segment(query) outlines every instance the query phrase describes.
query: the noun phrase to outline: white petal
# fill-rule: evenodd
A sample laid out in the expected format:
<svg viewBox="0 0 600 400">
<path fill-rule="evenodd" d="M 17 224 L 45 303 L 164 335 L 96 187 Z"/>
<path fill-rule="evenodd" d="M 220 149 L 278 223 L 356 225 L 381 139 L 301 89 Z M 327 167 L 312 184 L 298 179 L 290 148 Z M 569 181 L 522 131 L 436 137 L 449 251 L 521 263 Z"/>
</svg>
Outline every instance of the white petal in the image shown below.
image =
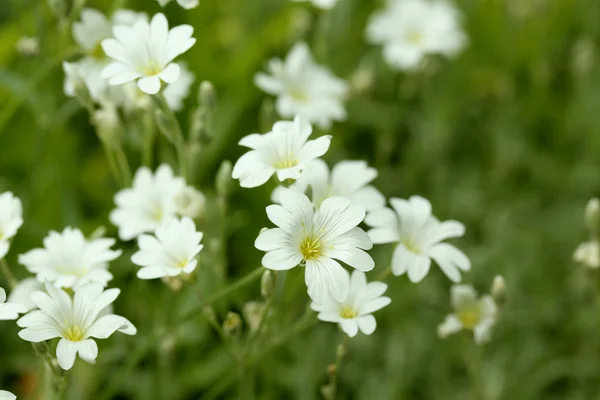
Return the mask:
<svg viewBox="0 0 600 400">
<path fill-rule="evenodd" d="M 147 266 L 140 269 L 137 273 L 137 277 L 141 279 L 155 279 L 164 277 L 168 275 L 166 270 L 162 267 L 158 266 Z"/>
<path fill-rule="evenodd" d="M 451 288 L 451 301 L 452 305 L 455 310 L 460 310 L 466 305 L 470 305 L 477 300 L 477 293 L 473 287 L 474 286 L 461 284 L 462 285 L 453 285 Z"/>
<path fill-rule="evenodd" d="M 302 148 L 301 152 L 299 157 L 303 162 L 308 163 L 313 160 L 324 155 L 327 151 L 331 143 L 331 136 L 326 135 L 317 139 L 308 141 Z"/>
<path fill-rule="evenodd" d="M 167 83 L 173 83 L 177 81 L 179 79 L 180 75 L 180 69 L 179 65 L 175 63 L 170 63 L 159 75 L 160 79 Z"/>
<path fill-rule="evenodd" d="M 370 314 L 384 307 L 385 307 L 391 303 L 391 299 L 388 297 L 382 296 L 369 301 L 365 304 L 360 307 L 360 315 L 365 315 Z"/>
<path fill-rule="evenodd" d="M 418 283 L 426 276 L 429 271 L 431 263 L 431 259 L 428 257 L 420 255 L 415 255 L 412 260 L 412 263 L 408 267 L 408 276 L 410 280 L 414 283 Z"/>
<path fill-rule="evenodd" d="M 262 231 L 257 238 L 255 242 L 255 247 L 260 250 L 265 251 L 271 251 L 276 249 L 281 248 L 286 238 L 285 232 L 279 228 L 275 228 Z"/>
<path fill-rule="evenodd" d="M 330 294 L 335 300 L 340 302 L 345 301 L 348 295 L 350 280 L 349 273 L 336 261 L 327 257 L 321 257 L 315 260 L 307 260 L 305 270 L 305 281 L 307 285 L 309 297 L 320 304 L 325 301 Z"/>
<path fill-rule="evenodd" d="M 21 304 L 15 303 L 8 303 L 4 303 L 0 304 L 0 320 L 14 320 L 18 318 L 20 313 L 27 313 L 27 308 Z"/>
<path fill-rule="evenodd" d="M 485 321 L 487 322 L 477 325 L 474 329 L 474 338 L 476 343 L 480 345 L 490 340 L 491 336 L 493 323 L 490 321 Z"/>
<path fill-rule="evenodd" d="M 372 270 L 375 266 L 374 261 L 368 253 L 363 250 L 356 248 L 349 248 L 342 250 L 327 250 L 325 255 L 329 257 L 334 258 L 341 261 L 358 270 L 367 272 Z"/>
<path fill-rule="evenodd" d="M 340 325 L 343 331 L 350 337 L 355 337 L 358 332 L 358 325 L 356 320 L 354 319 L 343 319 L 340 321 Z"/>
<path fill-rule="evenodd" d="M 443 322 L 439 325 L 437 329 L 439 337 L 444 338 L 463 329 L 463 327 L 460 321 L 456 315 L 453 314 L 446 316 Z"/>
<path fill-rule="evenodd" d="M 77 344 L 65 339 L 61 339 L 58 344 L 56 351 L 57 361 L 61 368 L 65 370 L 69 370 L 73 367 L 75 360 L 77 352 Z"/>
<path fill-rule="evenodd" d="M 363 333 L 367 335 L 371 334 L 375 331 L 376 327 L 376 321 L 373 315 L 366 315 L 358 318 L 357 317 L 358 326 Z"/>
<path fill-rule="evenodd" d="M 80 358 L 89 363 L 94 364 L 96 360 L 98 353 L 98 349 L 97 345 L 95 341 L 91 339 L 88 339 L 81 342 L 77 343 L 77 348 Z"/>
<path fill-rule="evenodd" d="M 116 330 L 129 335 L 135 335 L 137 331 L 136 330 L 132 323 L 125 318 L 117 315 L 110 314 L 102 317 L 95 322 L 88 331 L 89 336 L 101 339 L 105 339 L 112 335 Z"/>
<path fill-rule="evenodd" d="M 287 270 L 292 268 L 298 265 L 302 260 L 302 256 L 298 250 L 293 248 L 289 246 L 286 246 L 279 249 L 267 252 L 262 259 L 262 264 L 265 268 L 273 270 Z"/>
<path fill-rule="evenodd" d="M 471 269 L 471 265 L 470 261 L 466 255 L 461 251 L 454 246 L 446 243 L 440 243 L 432 248 L 429 252 L 430 256 L 435 258 L 436 262 L 441 259 L 445 259 L 447 263 L 451 263 L 463 271 L 467 271 Z"/>
<path fill-rule="evenodd" d="M 161 85 L 160 80 L 158 76 L 150 76 L 148 77 L 143 77 L 137 80 L 137 84 L 141 91 L 145 92 L 145 93 L 153 95 L 158 93 L 160 89 Z"/>
</svg>

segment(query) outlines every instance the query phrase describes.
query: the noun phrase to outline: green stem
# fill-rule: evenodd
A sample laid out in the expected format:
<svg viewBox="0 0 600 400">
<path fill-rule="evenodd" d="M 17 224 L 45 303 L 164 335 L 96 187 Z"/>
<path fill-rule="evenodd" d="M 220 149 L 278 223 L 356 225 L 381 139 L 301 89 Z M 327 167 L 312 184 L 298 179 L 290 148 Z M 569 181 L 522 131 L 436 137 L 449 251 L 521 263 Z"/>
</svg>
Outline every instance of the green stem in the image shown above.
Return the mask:
<svg viewBox="0 0 600 400">
<path fill-rule="evenodd" d="M 1 259 L 0 262 L 0 269 L 4 275 L 8 282 L 9 286 L 11 290 L 15 288 L 18 282 L 12 273 L 8 264 L 5 259 Z"/>
<path fill-rule="evenodd" d="M 144 142 L 143 153 L 142 157 L 143 163 L 147 167 L 152 169 L 155 137 L 155 127 L 153 119 L 150 111 L 146 111 L 143 116 Z"/>
<path fill-rule="evenodd" d="M 347 352 L 348 342 L 349 337 L 344 332 L 344 337 L 342 341 L 338 346 L 336 350 L 336 358 L 335 362 L 331 371 L 329 371 L 330 375 L 330 380 L 328 386 L 330 391 L 326 393 L 328 394 L 330 400 L 336 399 L 337 395 L 337 387 L 339 372 L 340 367 Z"/>
<path fill-rule="evenodd" d="M 389 266 L 379 273 L 375 279 L 377 281 L 381 281 L 388 277 L 392 271 L 391 270 L 391 266 Z"/>
<path fill-rule="evenodd" d="M 116 161 L 122 178 L 123 186 L 126 187 L 131 184 L 132 175 L 130 167 L 128 163 L 127 157 L 121 143 L 118 145 L 114 150 Z"/>
</svg>

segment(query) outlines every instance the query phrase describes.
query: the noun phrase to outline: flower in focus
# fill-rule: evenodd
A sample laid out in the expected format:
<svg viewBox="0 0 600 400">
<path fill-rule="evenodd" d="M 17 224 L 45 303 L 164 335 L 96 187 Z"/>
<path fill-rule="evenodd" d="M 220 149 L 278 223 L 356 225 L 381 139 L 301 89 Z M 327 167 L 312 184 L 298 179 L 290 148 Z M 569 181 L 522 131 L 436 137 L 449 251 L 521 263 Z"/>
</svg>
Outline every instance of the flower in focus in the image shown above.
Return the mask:
<svg viewBox="0 0 600 400">
<path fill-rule="evenodd" d="M 30 311 L 36 308 L 35 304 L 31 299 L 31 294 L 36 291 L 40 291 L 44 290 L 44 284 L 40 282 L 35 278 L 27 278 L 18 282 L 16 286 L 12 290 L 8 297 L 8 301 L 10 302 L 19 304 L 25 307 L 26 310 L 24 312 Z"/>
<path fill-rule="evenodd" d="M 319 313 L 318 318 L 323 321 L 339 323 L 342 329 L 348 336 L 353 337 L 357 334 L 359 329 L 365 334 L 369 335 L 373 333 L 376 327 L 376 321 L 372 313 L 390 304 L 392 300 L 388 297 L 382 296 L 387 288 L 387 284 L 380 282 L 375 282 L 367 283 L 365 273 L 356 269 L 351 276 L 346 272 L 345 276 L 348 283 L 349 289 L 347 297 L 340 301 L 329 295 L 322 303 L 313 302 L 310 307 Z"/>
<path fill-rule="evenodd" d="M 584 265 L 591 268 L 600 268 L 600 243 L 596 239 L 591 241 L 581 243 L 576 249 L 574 253 L 573 257 L 575 261 Z"/>
<path fill-rule="evenodd" d="M 314 206 L 305 194 L 286 188 L 280 195 L 281 205 L 271 205 L 267 207 L 267 216 L 278 228 L 262 230 L 255 242 L 255 246 L 260 250 L 267 252 L 261 261 L 265 268 L 276 270 L 288 270 L 300 264 L 305 265 L 305 279 L 309 295 L 315 302 L 323 303 L 330 294 L 336 301 L 344 301 L 348 295 L 349 284 L 346 271 L 336 260 L 342 261 L 352 267 L 362 271 L 371 271 L 374 267 L 374 261 L 366 251 L 372 247 L 372 243 L 367 234 L 357 226 L 365 218 L 365 208 L 342 197 L 332 197 L 323 201 L 319 209 L 315 211 Z"/>
<path fill-rule="evenodd" d="M 376 169 L 368 166 L 365 161 L 342 161 L 335 165 L 331 171 L 323 160 L 317 158 L 307 168 L 303 170 L 301 176 L 290 188 L 305 193 L 310 186 L 311 190 L 312 202 L 318 207 L 325 198 L 336 196 L 346 197 L 354 203 L 362 205 L 368 212 L 383 208 L 385 204 L 385 197 L 374 187 L 368 184 L 376 178 L 378 173 Z M 277 202 L 278 194 L 282 187 L 277 187 L 273 194 L 273 200 Z"/>
<path fill-rule="evenodd" d="M 156 230 L 154 235 L 143 234 L 138 237 L 138 245 L 140 249 L 131 258 L 133 263 L 142 267 L 136 275 L 141 279 L 154 279 L 169 276 L 176 276 L 182 273 L 188 274 L 195 270 L 197 263 L 196 257 L 203 247 L 200 243 L 203 233 L 197 232 L 194 222 L 189 218 L 185 217 L 180 220 L 173 218 L 163 222 Z"/>
<path fill-rule="evenodd" d="M 110 85 L 119 85 L 136 80 L 139 88 L 144 92 L 150 94 L 157 94 L 161 87 L 161 81 L 171 84 L 177 81 L 180 75 L 180 69 L 179 65 L 171 61 L 192 47 L 197 39 L 191 37 L 194 29 L 189 25 L 181 25 L 169 30 L 167 18 L 161 13 L 157 13 L 149 23 L 143 20 L 138 21 L 132 26 L 118 25 L 113 28 L 114 38 L 102 40 L 102 47 L 107 55 L 115 60 L 102 70 L 101 76 L 109 80 Z"/>
<path fill-rule="evenodd" d="M 19 198 L 15 197 L 12 192 L 5 192 L 0 195 L 0 259 L 4 258 L 8 252 L 10 245 L 10 241 L 16 234 L 23 223 L 22 214 L 22 204 Z"/>
<path fill-rule="evenodd" d="M 291 1 L 300 2 L 305 2 L 309 1 L 315 6 L 322 9 L 332 9 L 336 4 L 338 0 L 293 0 Z"/>
<path fill-rule="evenodd" d="M 161 164 L 154 175 L 147 167 L 140 167 L 135 174 L 132 187 L 119 191 L 114 198 L 117 208 L 110 213 L 110 221 L 119 228 L 119 237 L 123 240 L 130 240 L 145 232 L 151 232 L 162 222 L 176 215 L 176 205 L 174 200 L 176 196 L 185 186 L 184 178 L 175 177 L 171 168 L 168 164 Z"/>
<path fill-rule="evenodd" d="M 187 9 L 192 9 L 198 6 L 199 2 L 199 0 L 177 0 L 177 2 L 182 8 Z M 171 0 L 158 0 L 159 4 L 163 7 L 167 5 Z"/>
<path fill-rule="evenodd" d="M 0 400 L 16 400 L 17 398 L 15 395 L 10 392 L 2 390 L 0 390 Z"/>
<path fill-rule="evenodd" d="M 6 302 L 6 293 L 4 289 L 0 287 L 0 320 L 13 320 L 19 318 L 18 314 L 27 312 L 26 307 L 20 304 L 11 302 Z"/>
<path fill-rule="evenodd" d="M 174 199 L 177 214 L 194 219 L 202 215 L 205 209 L 206 199 L 203 193 L 191 186 L 185 186 L 181 191 L 177 193 Z"/>
<path fill-rule="evenodd" d="M 408 272 L 409 279 L 413 282 L 419 282 L 426 276 L 430 268 L 432 258 L 436 262 L 449 279 L 458 283 L 461 279 L 460 270 L 467 271 L 472 267 L 466 255 L 455 247 L 446 243 L 442 243 L 445 239 L 464 236 L 465 226 L 457 221 L 447 221 L 441 222 L 432 215 L 430 202 L 419 196 L 413 196 L 408 200 L 394 198 L 389 201 L 394 209 L 384 208 L 370 213 L 364 221 L 373 228 L 368 232 L 374 244 L 397 242 L 392 261 L 392 271 L 394 275 L 398 276 Z"/>
<path fill-rule="evenodd" d="M 489 340 L 491 335 L 491 329 L 496 322 L 497 310 L 496 304 L 491 296 L 485 295 L 478 299 L 477 294 L 473 287 L 469 285 L 453 285 L 451 289 L 451 300 L 455 313 L 448 315 L 438 327 L 438 334 L 442 339 L 463 329 L 472 330 L 476 343 L 481 344 Z"/>
<path fill-rule="evenodd" d="M 86 239 L 80 230 L 68 227 L 59 233 L 52 230 L 44 240 L 44 248 L 33 249 L 26 253 L 19 256 L 19 262 L 23 265 L 32 273 L 36 274 L 38 281 L 43 282 L 47 281 L 58 287 L 77 288 L 91 281 L 105 287 L 112 278 L 112 274 L 108 270 L 108 263 L 121 255 L 121 250 L 110 250 L 111 246 L 115 245 L 115 240 L 111 238 Z"/>
<path fill-rule="evenodd" d="M 32 294 L 32 299 L 39 309 L 32 311 L 18 320 L 17 325 L 23 329 L 18 334 L 24 340 L 36 343 L 55 338 L 60 338 L 56 351 L 57 360 L 61 368 L 68 371 L 73 365 L 78 353 L 80 358 L 89 363 L 95 363 L 98 353 L 98 347 L 93 338 L 106 339 L 117 331 L 130 335 L 136 335 L 136 329 L 130 321 L 123 317 L 112 314 L 107 314 L 100 316 L 101 312 L 114 302 L 120 293 L 120 289 L 109 289 L 105 291 L 101 285 L 92 283 L 83 286 L 75 291 L 73 299 L 64 291 L 52 285 L 47 283 L 46 288 L 47 293 L 39 291 Z"/>
<path fill-rule="evenodd" d="M 424 57 L 430 54 L 441 54 L 449 56 L 454 56 L 465 46 L 466 38 L 460 26 L 460 14 L 454 6 L 443 0 L 389 0 L 386 8 L 375 13 L 371 18 L 367 28 L 367 38 L 371 43 L 383 45 L 383 57 L 389 65 L 400 70 L 410 69 L 417 67 Z"/>
<path fill-rule="evenodd" d="M 301 117 L 297 117 L 292 121 L 280 121 L 275 123 L 271 131 L 265 134 L 251 134 L 241 139 L 238 144 L 253 149 L 240 157 L 233 168 L 232 177 L 240 180 L 240 186 L 248 188 L 263 185 L 275 172 L 280 181 L 287 179 L 299 179 L 301 171 L 305 168 L 315 159 L 326 153 L 330 144 L 331 136 L 326 135 L 314 140 L 306 141 L 313 131 L 309 122 Z"/>
<path fill-rule="evenodd" d="M 180 111 L 183 107 L 183 103 L 189 94 L 191 85 L 192 85 L 195 79 L 194 74 L 189 70 L 185 64 L 181 63 L 176 63 L 180 69 L 180 74 L 179 79 L 169 85 L 164 89 L 163 94 L 168 106 L 174 111 Z"/>
<path fill-rule="evenodd" d="M 268 64 L 269 75 L 259 72 L 255 77 L 255 83 L 259 88 L 268 93 L 277 96 L 276 107 L 277 112 L 284 118 L 290 118 L 298 115 L 323 129 L 328 129 L 333 121 L 341 121 L 346 119 L 346 113 L 343 103 L 349 89 L 348 84 L 343 80 L 335 76 L 327 69 L 315 63 L 307 45 L 301 42 L 296 44 L 290 51 L 285 61 L 278 59 L 272 59 Z"/>
</svg>

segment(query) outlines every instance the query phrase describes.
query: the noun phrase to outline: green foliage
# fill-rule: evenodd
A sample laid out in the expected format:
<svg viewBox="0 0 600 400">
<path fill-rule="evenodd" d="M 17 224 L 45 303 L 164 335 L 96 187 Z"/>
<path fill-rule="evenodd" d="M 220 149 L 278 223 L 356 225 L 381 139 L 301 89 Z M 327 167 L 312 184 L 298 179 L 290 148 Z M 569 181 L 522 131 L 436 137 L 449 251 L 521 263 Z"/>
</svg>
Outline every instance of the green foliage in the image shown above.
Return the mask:
<svg viewBox="0 0 600 400">
<path fill-rule="evenodd" d="M 572 250 L 585 238 L 583 216 L 585 202 L 600 191 L 600 69 L 597 62 L 597 44 L 600 37 L 600 3 L 596 0 L 459 0 L 470 45 L 455 61 L 432 57 L 421 72 L 395 73 L 382 62 L 380 49 L 365 44 L 364 29 L 369 14 L 379 5 L 370 0 L 343 0 L 328 14 L 307 5 L 280 0 L 200 0 L 200 7 L 187 12 L 172 2 L 164 10 L 171 24 L 189 23 L 195 28 L 196 45 L 182 57 L 196 76 L 196 86 L 178 120 L 185 126 L 196 103 L 197 86 L 205 79 L 213 83 L 219 100 L 211 126 L 215 135 L 194 163 L 193 175 L 210 202 L 201 230 L 206 231 L 196 284 L 209 296 L 260 265 L 261 253 L 252 246 L 261 227 L 269 225 L 264 211 L 272 187 L 243 190 L 234 181 L 227 211 L 214 192 L 215 177 L 223 159 L 235 161 L 243 151 L 235 143 L 251 132 L 264 132 L 269 99 L 253 85 L 253 75 L 273 56 L 283 56 L 298 38 L 310 44 L 318 61 L 352 82 L 366 76 L 366 83 L 348 99 L 348 121 L 334 126 L 332 147 L 324 159 L 332 163 L 345 159 L 365 159 L 380 171 L 375 184 L 388 198 L 420 194 L 430 199 L 437 217 L 465 222 L 468 234 L 457 243 L 472 260 L 473 270 L 463 278 L 484 292 L 498 273 L 507 277 L 506 303 L 492 341 L 477 353 L 463 333 L 440 341 L 435 328 L 450 310 L 448 297 L 449 281 L 436 269 L 418 286 L 403 278 L 387 278 L 392 305 L 377 313 L 378 328 L 372 336 L 352 339 L 339 374 L 339 398 L 376 399 L 466 399 L 478 384 L 485 399 L 590 399 L 600 396 L 600 305 L 598 273 L 571 264 Z M 199 312 L 187 317 L 198 301 L 187 287 L 173 293 L 159 281 L 139 281 L 129 259 L 135 244 L 123 242 L 124 255 L 110 266 L 116 279 L 110 284 L 123 290 L 114 307 L 138 326 L 137 337 L 117 335 L 100 343 L 100 354 L 95 367 L 78 361 L 71 374 L 68 399 L 115 399 L 318 398 L 342 335 L 333 324 L 308 322 L 300 333 L 282 338 L 282 334 L 302 318 L 307 301 L 301 270 L 291 270 L 279 284 L 274 316 L 267 323 L 265 335 L 257 340 L 255 363 L 240 367 Z M 0 191 L 11 190 L 24 201 L 24 222 L 7 259 L 17 277 L 26 277 L 26 270 L 17 264 L 17 255 L 40 245 L 48 231 L 76 225 L 88 235 L 103 224 L 109 235 L 117 235 L 107 218 L 118 188 L 87 112 L 63 95 L 61 62 L 77 56 L 70 34 L 42 0 L 5 0 L 0 10 Z M 15 323 L 0 323 L 0 386 L 25 397 L 36 375 L 41 399 L 52 398 L 44 389 L 44 376 L 29 345 L 18 338 Z M 242 315 L 245 302 L 261 299 L 259 279 L 216 303 L 217 318 L 222 322 L 230 310 Z M 23 35 L 40 37 L 40 53 L 29 57 L 18 54 L 14 43 Z M 124 139 L 131 166 L 141 165 L 139 134 L 126 131 Z M 118 5 L 154 14 L 161 8 L 152 0 L 117 0 Z M 389 264 L 392 246 L 377 246 L 373 253 L 379 272 Z M 156 162 L 176 160 L 165 139 L 160 139 Z M 119 6 L 113 2 L 96 0 L 87 4 L 107 12 Z M 468 371 L 477 370 L 477 383 Z"/>
</svg>

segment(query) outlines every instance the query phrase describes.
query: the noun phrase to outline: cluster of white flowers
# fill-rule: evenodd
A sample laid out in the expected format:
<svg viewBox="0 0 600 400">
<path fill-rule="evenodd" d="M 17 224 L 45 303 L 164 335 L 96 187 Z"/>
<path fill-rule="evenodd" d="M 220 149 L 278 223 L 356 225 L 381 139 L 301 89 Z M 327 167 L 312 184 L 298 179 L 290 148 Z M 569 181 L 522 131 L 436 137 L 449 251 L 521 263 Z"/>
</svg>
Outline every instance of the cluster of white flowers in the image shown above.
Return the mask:
<svg viewBox="0 0 600 400">
<path fill-rule="evenodd" d="M 460 15 L 457 9 L 445 0 L 389 0 L 386 8 L 376 12 L 370 19 L 367 30 L 367 39 L 372 43 L 382 45 L 384 58 L 391 67 L 401 70 L 411 69 L 417 67 L 425 56 L 432 54 L 441 54 L 452 57 L 459 53 L 466 44 L 466 38 L 460 26 Z"/>
</svg>

